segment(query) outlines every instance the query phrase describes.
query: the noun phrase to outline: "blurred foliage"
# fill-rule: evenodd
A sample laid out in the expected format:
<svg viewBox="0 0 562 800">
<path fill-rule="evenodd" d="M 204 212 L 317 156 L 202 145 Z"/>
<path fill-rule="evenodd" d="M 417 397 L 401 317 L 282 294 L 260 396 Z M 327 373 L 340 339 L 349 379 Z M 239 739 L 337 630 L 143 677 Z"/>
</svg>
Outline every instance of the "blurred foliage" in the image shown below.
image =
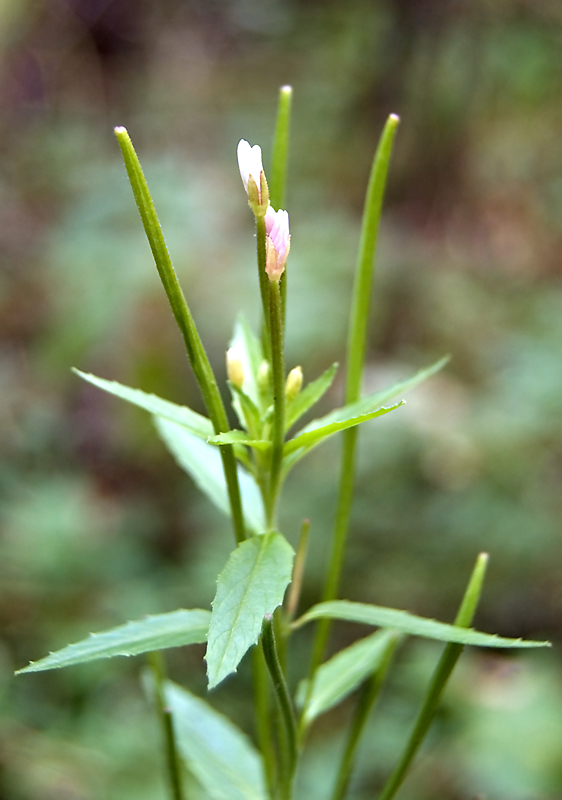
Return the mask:
<svg viewBox="0 0 562 800">
<path fill-rule="evenodd" d="M 371 391 L 449 352 L 453 360 L 442 375 L 408 398 L 408 406 L 362 431 L 358 493 L 343 595 L 451 620 L 477 551 L 489 550 L 492 563 L 477 626 L 507 635 L 558 636 L 561 616 L 562 340 L 560 265 L 562 226 L 561 61 L 562 7 L 557 0 L 160 0 L 0 0 L 0 446 L 1 682 L 0 799 L 164 798 L 158 730 L 138 687 L 138 659 L 12 679 L 11 670 L 91 631 L 142 615 L 211 602 L 215 577 L 231 549 L 231 531 L 173 465 L 144 416 L 83 385 L 69 372 L 72 365 L 201 408 L 201 402 L 155 274 L 111 130 L 114 123 L 127 125 L 144 164 L 173 257 L 219 377 L 224 377 L 223 356 L 238 307 L 255 322 L 258 312 L 251 222 L 233 155 L 239 137 L 263 144 L 267 162 L 278 85 L 292 83 L 295 93 L 288 203 L 293 238 L 289 268 L 288 366 L 300 363 L 310 379 L 342 355 L 362 200 L 375 141 L 389 111 L 402 116 L 383 223 L 366 384 Z M 403 800 L 467 800 L 477 795 L 512 800 L 561 797 L 561 670 L 556 654 L 507 658 L 471 653 L 465 656 L 414 778 L 403 787 Z M 353 798 L 371 797 L 390 767 L 439 649 L 411 643 L 366 738 Z M 286 531 L 293 539 L 303 515 L 313 520 L 305 602 L 317 600 L 334 507 L 337 442 L 299 468 L 287 487 Z M 301 778 L 302 795 L 322 799 L 350 708 L 334 709 L 312 736 L 310 758 Z M 200 651 L 170 652 L 170 673 L 197 691 L 205 690 Z M 213 697 L 250 731 L 253 722 L 243 693 L 226 684 Z M 308 652 L 300 632 L 293 647 L 303 669 Z M 328 399 L 339 402 L 342 374 Z M 236 684 L 248 688 L 249 675 L 243 668 Z"/>
</svg>

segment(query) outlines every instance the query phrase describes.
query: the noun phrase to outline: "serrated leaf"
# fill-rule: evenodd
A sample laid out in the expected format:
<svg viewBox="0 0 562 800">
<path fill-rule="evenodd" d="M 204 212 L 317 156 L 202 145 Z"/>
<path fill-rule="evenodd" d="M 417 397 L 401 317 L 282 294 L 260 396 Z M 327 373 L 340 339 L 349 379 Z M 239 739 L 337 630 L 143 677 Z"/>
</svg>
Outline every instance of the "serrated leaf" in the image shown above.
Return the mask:
<svg viewBox="0 0 562 800">
<path fill-rule="evenodd" d="M 357 416 L 353 416 L 339 421 L 334 421 L 329 424 L 312 428 L 307 428 L 285 444 L 284 449 L 284 455 L 288 455 L 304 447 L 309 450 L 314 446 L 320 443 L 328 437 L 346 429 L 360 424 L 369 420 L 386 414 L 404 405 L 404 400 L 399 403 L 389 408 L 380 408 L 374 411 Z"/>
<path fill-rule="evenodd" d="M 281 604 L 286 589 L 291 579 L 294 551 L 283 536 L 275 531 L 243 541 L 231 554 L 223 572 L 219 575 L 209 631 L 206 657 L 209 687 L 212 688 L 235 670 L 248 649 L 258 641 L 265 615 L 270 614 Z"/>
<path fill-rule="evenodd" d="M 231 430 L 231 431 L 212 436 L 207 439 L 208 443 L 213 445 L 232 444 L 239 444 L 251 447 L 260 450 L 268 450 L 271 446 L 271 442 L 264 440 L 256 440 L 250 437 L 249 434 L 244 431 L 238 430 Z"/>
<path fill-rule="evenodd" d="M 260 406 L 260 396 L 257 384 L 257 375 L 263 359 L 261 344 L 251 329 L 244 315 L 240 314 L 235 323 L 233 337 L 229 346 L 235 350 L 242 365 L 244 375 L 243 390 L 258 409 Z"/>
<path fill-rule="evenodd" d="M 343 700 L 384 663 L 390 649 L 395 647 L 397 635 L 394 631 L 383 630 L 360 640 L 338 653 L 318 668 L 315 674 L 313 686 L 303 716 L 303 723 L 308 726 L 315 718 Z M 299 686 L 297 702 L 302 705 L 308 692 L 308 681 L 303 681 Z"/>
<path fill-rule="evenodd" d="M 321 375 L 321 376 L 302 389 L 292 401 L 287 402 L 286 413 L 286 422 L 285 429 L 287 430 L 320 399 L 331 386 L 339 364 L 335 363 Z"/>
<path fill-rule="evenodd" d="M 32 662 L 26 667 L 16 673 L 36 672 L 65 667 L 116 656 L 132 656 L 151 651 L 205 642 L 211 614 L 208 610 L 198 609 L 186 610 L 180 609 L 173 612 L 149 616 L 141 620 L 129 622 L 123 625 L 100 633 L 92 634 L 86 639 L 66 647 L 36 662 Z"/>
<path fill-rule="evenodd" d="M 185 429 L 171 421 L 155 417 L 155 423 L 158 431 L 164 442 L 178 463 L 192 478 L 197 485 L 223 513 L 230 515 L 230 505 L 219 451 L 214 446 L 202 441 Z M 245 522 L 249 530 L 255 533 L 262 533 L 265 529 L 265 516 L 261 494 L 252 476 L 238 465 L 238 475 Z"/>
<path fill-rule="evenodd" d="M 166 419 L 184 427 L 192 433 L 201 438 L 206 439 L 214 434 L 213 425 L 209 419 L 185 406 L 178 405 L 151 394 L 125 386 L 115 381 L 106 380 L 74 369 L 73 371 L 81 378 L 100 389 L 147 411 L 154 415 Z"/>
<path fill-rule="evenodd" d="M 294 627 L 299 627 L 315 619 L 326 618 L 344 620 L 393 629 L 406 634 L 447 642 L 452 642 L 465 645 L 499 648 L 531 648 L 551 646 L 549 642 L 543 642 L 506 638 L 448 624 L 411 614 L 406 611 L 348 601 L 330 601 L 314 606 L 294 623 Z"/>
<path fill-rule="evenodd" d="M 249 740 L 230 720 L 212 708 L 209 704 L 170 681 L 166 681 L 164 688 L 165 701 L 171 712 L 179 752 L 189 770 L 200 783 L 210 800 L 264 800 L 268 797 L 265 784 L 263 764 L 261 757 Z"/>
<path fill-rule="evenodd" d="M 426 380 L 442 369 L 450 361 L 450 356 L 445 356 L 432 365 L 417 372 L 405 380 L 398 382 L 387 388 L 366 396 L 355 402 L 334 410 L 320 420 L 313 421 L 310 425 L 326 424 L 339 421 L 348 417 L 368 413 L 396 397 L 405 393 Z"/>
</svg>

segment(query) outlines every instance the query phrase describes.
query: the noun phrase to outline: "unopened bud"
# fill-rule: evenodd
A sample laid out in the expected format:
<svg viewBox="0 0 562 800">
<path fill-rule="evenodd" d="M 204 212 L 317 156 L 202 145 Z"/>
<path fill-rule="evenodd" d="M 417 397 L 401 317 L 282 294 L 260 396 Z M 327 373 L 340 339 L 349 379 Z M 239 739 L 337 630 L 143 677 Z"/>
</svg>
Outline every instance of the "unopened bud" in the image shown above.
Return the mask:
<svg viewBox="0 0 562 800">
<path fill-rule="evenodd" d="M 244 140 L 240 140 L 237 151 L 238 160 L 241 177 L 248 196 L 249 205 L 256 216 L 264 217 L 269 205 L 269 191 L 265 175 L 262 164 L 262 158 L 261 149 L 258 145 L 250 146 L 248 142 Z"/>
<path fill-rule="evenodd" d="M 233 385 L 239 389 L 242 388 L 244 380 L 244 373 L 242 364 L 235 349 L 230 347 L 226 354 L 227 378 Z"/>
<path fill-rule="evenodd" d="M 270 377 L 270 367 L 268 361 L 263 360 L 259 368 L 257 376 L 257 380 L 258 388 L 260 392 L 265 393 L 269 389 Z"/>
<path fill-rule="evenodd" d="M 285 389 L 285 394 L 288 400 L 294 399 L 298 394 L 302 386 L 303 376 L 302 368 L 299 365 L 290 371 L 287 377 Z"/>
<path fill-rule="evenodd" d="M 287 211 L 284 210 L 274 211 L 270 205 L 264 217 L 266 230 L 266 271 L 270 281 L 278 281 L 283 273 L 289 252 L 290 246 L 289 219 Z"/>
</svg>

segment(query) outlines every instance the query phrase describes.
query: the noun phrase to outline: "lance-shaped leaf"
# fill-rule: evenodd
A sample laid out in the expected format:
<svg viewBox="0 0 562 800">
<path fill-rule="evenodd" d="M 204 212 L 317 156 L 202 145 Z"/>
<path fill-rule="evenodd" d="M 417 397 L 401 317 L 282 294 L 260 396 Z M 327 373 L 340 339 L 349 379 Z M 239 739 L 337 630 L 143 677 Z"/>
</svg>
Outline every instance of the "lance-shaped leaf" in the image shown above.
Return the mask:
<svg viewBox="0 0 562 800">
<path fill-rule="evenodd" d="M 241 389 L 237 387 L 229 381 L 228 383 L 232 396 L 232 404 L 235 411 L 241 424 L 251 435 L 255 439 L 259 438 L 261 431 L 261 415 L 259 410 L 250 397 Z"/>
<path fill-rule="evenodd" d="M 286 413 L 286 431 L 321 398 L 331 385 L 335 376 L 338 366 L 335 362 L 331 367 L 326 370 L 320 377 L 310 383 L 297 394 L 295 398 L 287 402 Z"/>
<path fill-rule="evenodd" d="M 244 431 L 238 430 L 231 430 L 231 431 L 212 436 L 207 439 L 208 443 L 216 446 L 226 444 L 239 444 L 251 447 L 260 450 L 268 450 L 271 446 L 271 442 L 264 440 L 257 440 L 250 437 L 249 434 Z"/>
<path fill-rule="evenodd" d="M 394 649 L 398 634 L 392 631 L 383 630 L 364 638 L 338 653 L 318 668 L 315 674 L 312 690 L 308 691 L 308 680 L 300 683 L 296 700 L 301 706 L 308 697 L 303 716 L 303 723 L 307 726 L 318 716 L 340 702 L 352 692 L 386 661 L 389 649 Z"/>
<path fill-rule="evenodd" d="M 432 365 L 417 372 L 405 380 L 396 383 L 389 387 L 366 396 L 355 402 L 334 410 L 321 419 L 312 421 L 305 429 L 306 430 L 342 420 L 349 417 L 368 413 L 378 408 L 382 405 L 414 388 L 441 370 L 449 362 L 449 356 L 445 356 Z"/>
<path fill-rule="evenodd" d="M 215 447 L 202 441 L 184 428 L 170 421 L 159 417 L 154 417 L 159 434 L 178 463 L 193 479 L 196 484 L 223 513 L 230 515 L 230 506 L 219 452 Z M 239 465 L 238 474 L 244 517 L 247 526 L 253 533 L 262 533 L 265 529 L 265 517 L 262 499 L 258 488 L 252 476 Z"/>
<path fill-rule="evenodd" d="M 261 344 L 250 328 L 244 315 L 240 314 L 236 320 L 233 337 L 229 346 L 234 349 L 241 363 L 244 376 L 242 387 L 245 393 L 256 407 L 260 408 L 260 395 L 257 383 L 257 375 L 263 359 Z"/>
<path fill-rule="evenodd" d="M 129 622 L 123 625 L 100 633 L 92 634 L 86 639 L 66 647 L 36 662 L 32 662 L 26 667 L 15 673 L 35 672 L 64 667 L 117 656 L 132 656 L 152 651 L 198 643 L 202 643 L 206 641 L 211 614 L 208 610 L 198 609 L 186 610 L 180 609 L 173 612 L 149 616 L 141 620 Z"/>
<path fill-rule="evenodd" d="M 330 436 L 346 429 L 360 424 L 374 418 L 384 415 L 404 405 L 404 401 L 388 408 L 380 408 L 375 411 L 352 417 L 339 421 L 333 421 L 328 424 L 311 428 L 306 428 L 295 437 L 286 443 L 284 449 L 284 455 L 288 455 L 304 447 L 307 451 Z"/>
<path fill-rule="evenodd" d="M 181 406 L 163 399 L 153 394 L 149 394 L 142 391 L 125 386 L 115 381 L 106 380 L 74 369 L 75 374 L 100 389 L 147 411 L 154 415 L 161 417 L 184 427 L 192 433 L 201 438 L 206 439 L 214 433 L 213 425 L 209 419 L 185 406 Z"/>
<path fill-rule="evenodd" d="M 171 712 L 179 752 L 189 770 L 195 777 L 210 800 L 266 800 L 267 796 L 262 759 L 249 740 L 230 720 L 212 708 L 209 704 L 170 681 L 166 681 L 164 688 L 165 701 Z"/>
<path fill-rule="evenodd" d="M 505 638 L 451 625 L 411 614 L 406 611 L 348 601 L 330 601 L 314 606 L 294 623 L 294 627 L 299 627 L 313 620 L 323 618 L 338 619 L 397 630 L 406 634 L 447 642 L 454 642 L 459 644 L 498 648 L 525 648 L 548 647 L 551 643 L 516 639 Z"/>
<path fill-rule="evenodd" d="M 206 657 L 209 687 L 212 688 L 234 671 L 249 648 L 257 642 L 265 615 L 270 614 L 281 604 L 287 586 L 291 579 L 294 551 L 284 537 L 275 531 L 243 541 L 233 552 L 218 579 L 209 631 Z"/>
</svg>

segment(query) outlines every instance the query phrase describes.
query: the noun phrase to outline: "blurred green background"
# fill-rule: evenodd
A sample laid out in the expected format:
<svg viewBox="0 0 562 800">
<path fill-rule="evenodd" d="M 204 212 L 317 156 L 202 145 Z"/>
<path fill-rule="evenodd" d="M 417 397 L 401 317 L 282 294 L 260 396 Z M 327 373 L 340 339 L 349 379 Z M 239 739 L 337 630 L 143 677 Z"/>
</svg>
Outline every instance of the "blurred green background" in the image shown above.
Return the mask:
<svg viewBox="0 0 562 800">
<path fill-rule="evenodd" d="M 147 614 L 210 603 L 215 577 L 233 545 L 229 524 L 207 505 L 165 451 L 145 415 L 81 383 L 70 371 L 71 365 L 201 408 L 201 402 L 150 257 L 111 128 L 126 125 L 139 151 L 180 278 L 219 376 L 224 377 L 224 354 L 238 308 L 258 320 L 252 222 L 237 169 L 234 150 L 240 137 L 263 144 L 266 171 L 279 85 L 294 85 L 294 115 L 287 201 L 293 237 L 289 265 L 288 367 L 299 363 L 310 380 L 342 355 L 363 197 L 374 146 L 388 112 L 402 116 L 382 223 L 365 388 L 379 388 L 450 352 L 447 370 L 408 397 L 408 406 L 363 428 L 357 498 L 342 595 L 451 620 L 477 552 L 487 550 L 492 558 L 477 627 L 511 636 L 558 637 L 561 625 L 562 347 L 562 6 L 558 0 L 112 0 L 0 0 L 0 422 L 0 603 L 1 639 L 0 799 L 16 800 L 164 800 L 159 731 L 138 684 L 142 659 L 121 660 L 12 679 L 12 670 L 92 631 Z M 401 791 L 403 800 L 553 799 L 562 797 L 562 663 L 557 650 L 515 657 L 469 652 L 464 657 L 414 777 Z M 351 798 L 372 798 L 389 770 L 440 649 L 413 641 L 404 651 L 366 739 Z M 303 463 L 287 486 L 284 529 L 293 543 L 302 516 L 313 520 L 304 603 L 318 599 L 334 510 L 338 442 Z M 301 781 L 301 797 L 323 800 L 352 705 L 336 708 L 316 730 Z M 211 701 L 251 732 L 249 671 L 242 667 L 238 680 L 217 689 Z M 205 692 L 200 648 L 170 651 L 170 673 L 195 691 Z M 300 633 L 294 644 L 295 663 L 304 671 L 307 645 Z M 334 648 L 362 632 L 335 627 Z M 341 374 L 327 403 L 341 402 Z"/>
</svg>

